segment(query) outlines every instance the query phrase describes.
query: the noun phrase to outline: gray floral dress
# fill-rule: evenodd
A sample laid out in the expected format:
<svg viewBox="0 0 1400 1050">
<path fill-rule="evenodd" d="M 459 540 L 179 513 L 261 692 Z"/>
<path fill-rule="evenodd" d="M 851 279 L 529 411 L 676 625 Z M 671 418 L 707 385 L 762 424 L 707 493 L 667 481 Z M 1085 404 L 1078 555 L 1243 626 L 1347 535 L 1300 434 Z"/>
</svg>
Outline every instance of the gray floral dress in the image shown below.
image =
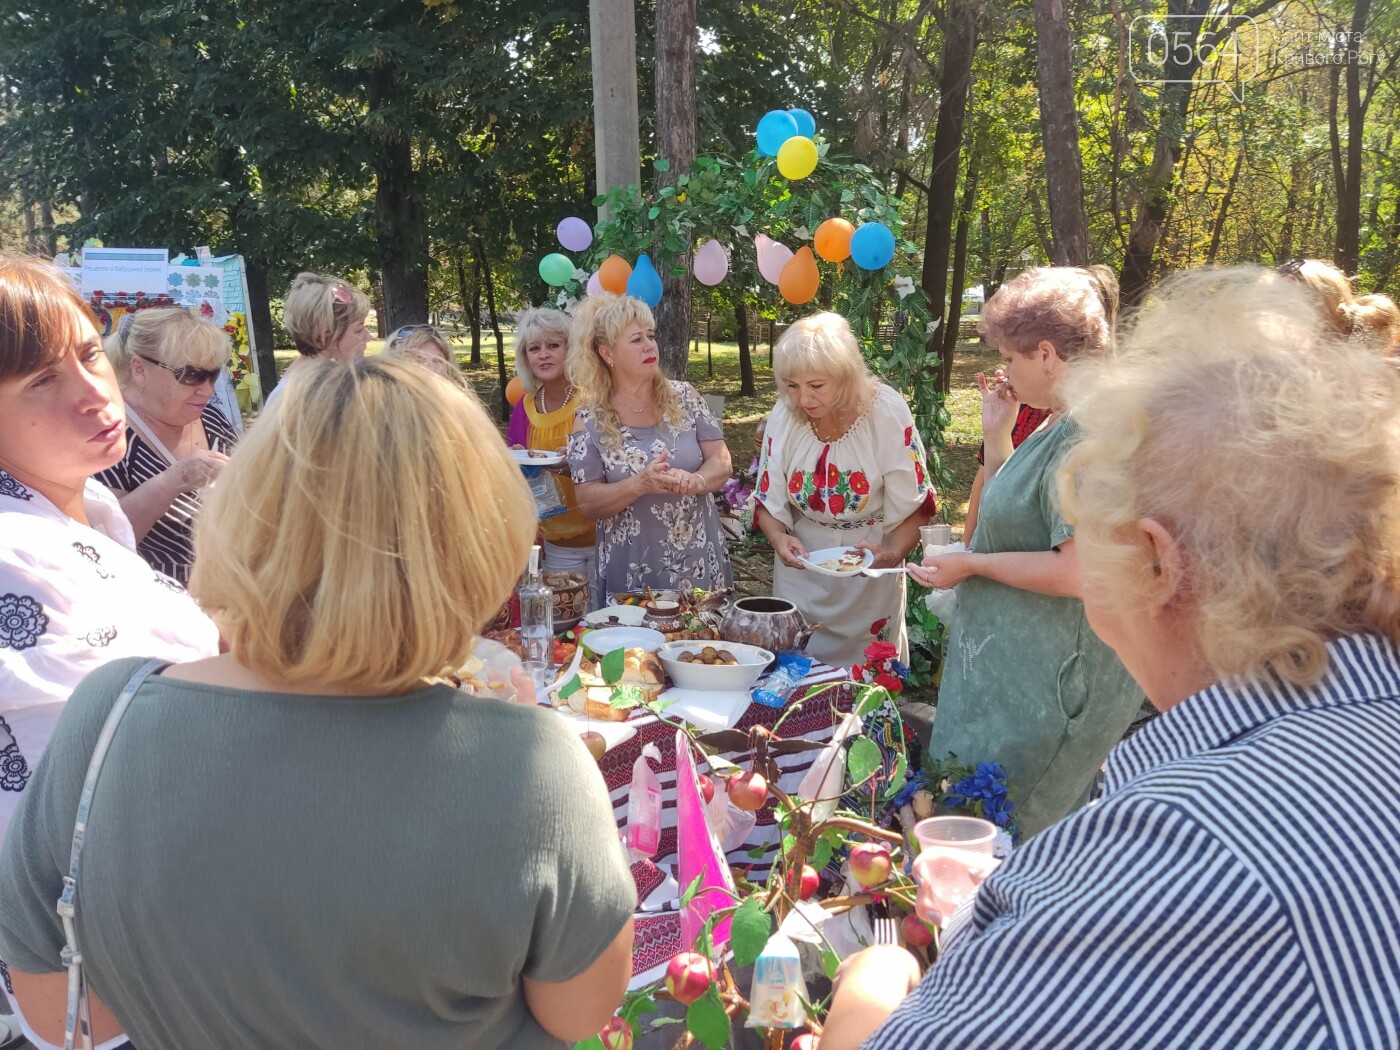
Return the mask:
<svg viewBox="0 0 1400 1050">
<path fill-rule="evenodd" d="M 598 520 L 598 596 L 605 602 L 605 595 L 644 588 L 665 589 L 693 587 L 710 589 L 730 584 L 732 573 L 713 493 L 689 495 L 645 494 L 615 515 Z M 664 422 L 645 427 L 621 427 L 622 445 L 614 450 L 603 446 L 590 408 L 580 407 L 566 448 L 574 485 L 600 481 L 616 483 L 637 475 L 664 449 L 673 468 L 697 472 L 705 459 L 699 442 L 723 439 L 722 429 L 692 385 L 672 380 L 671 384 L 684 409 L 685 423 L 675 432 Z"/>
</svg>

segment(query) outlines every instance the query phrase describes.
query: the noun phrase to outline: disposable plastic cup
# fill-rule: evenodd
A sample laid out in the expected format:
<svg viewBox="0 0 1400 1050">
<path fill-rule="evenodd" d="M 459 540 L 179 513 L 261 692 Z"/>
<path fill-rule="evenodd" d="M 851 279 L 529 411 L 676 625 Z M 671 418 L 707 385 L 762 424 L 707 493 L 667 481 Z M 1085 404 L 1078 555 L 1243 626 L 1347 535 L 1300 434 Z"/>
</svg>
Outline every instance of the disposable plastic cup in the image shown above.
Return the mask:
<svg viewBox="0 0 1400 1050">
<path fill-rule="evenodd" d="M 976 817 L 957 815 L 944 815 L 927 818 L 914 825 L 913 833 L 922 851 L 934 848 L 949 848 L 966 850 L 974 853 L 991 854 L 997 833 L 997 827 L 989 821 Z"/>
<path fill-rule="evenodd" d="M 952 532 L 952 525 L 941 523 L 922 526 L 920 531 L 922 543 L 926 549 L 938 546 L 945 546 L 951 544 Z"/>
</svg>

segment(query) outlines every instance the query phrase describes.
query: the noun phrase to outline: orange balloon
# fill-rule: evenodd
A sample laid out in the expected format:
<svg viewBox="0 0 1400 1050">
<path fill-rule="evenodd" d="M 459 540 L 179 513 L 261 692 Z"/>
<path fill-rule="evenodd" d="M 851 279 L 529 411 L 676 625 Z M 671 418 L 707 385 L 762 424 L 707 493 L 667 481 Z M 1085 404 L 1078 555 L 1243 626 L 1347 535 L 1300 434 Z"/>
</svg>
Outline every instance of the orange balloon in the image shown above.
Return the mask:
<svg viewBox="0 0 1400 1050">
<path fill-rule="evenodd" d="M 513 407 L 525 396 L 526 391 L 520 378 L 517 376 L 510 379 L 505 388 L 505 396 L 508 403 Z"/>
<path fill-rule="evenodd" d="M 840 262 L 850 256 L 850 243 L 855 230 L 853 224 L 842 218 L 836 217 L 823 221 L 815 231 L 814 242 L 816 253 L 828 262 Z"/>
<path fill-rule="evenodd" d="M 603 262 L 598 271 L 598 280 L 600 285 L 605 291 L 619 295 L 626 294 L 628 281 L 632 272 L 632 268 L 620 255 L 612 254 Z"/>
<path fill-rule="evenodd" d="M 816 261 L 810 247 L 804 246 L 783 266 L 778 284 L 780 293 L 786 301 L 795 305 L 800 305 L 808 302 L 816 296 L 819 287 L 820 277 Z"/>
</svg>

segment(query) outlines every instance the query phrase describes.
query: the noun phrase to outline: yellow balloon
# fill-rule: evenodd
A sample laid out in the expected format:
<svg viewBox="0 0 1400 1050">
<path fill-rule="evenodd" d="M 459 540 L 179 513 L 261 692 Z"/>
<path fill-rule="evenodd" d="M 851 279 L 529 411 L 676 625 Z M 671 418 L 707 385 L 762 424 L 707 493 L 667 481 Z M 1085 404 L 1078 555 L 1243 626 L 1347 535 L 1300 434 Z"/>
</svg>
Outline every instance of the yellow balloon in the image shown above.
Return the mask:
<svg viewBox="0 0 1400 1050">
<path fill-rule="evenodd" d="M 816 145 L 811 139 L 801 136 L 794 136 L 783 143 L 777 155 L 777 167 L 781 175 L 790 180 L 801 180 L 812 174 L 818 164 L 818 153 Z"/>
</svg>

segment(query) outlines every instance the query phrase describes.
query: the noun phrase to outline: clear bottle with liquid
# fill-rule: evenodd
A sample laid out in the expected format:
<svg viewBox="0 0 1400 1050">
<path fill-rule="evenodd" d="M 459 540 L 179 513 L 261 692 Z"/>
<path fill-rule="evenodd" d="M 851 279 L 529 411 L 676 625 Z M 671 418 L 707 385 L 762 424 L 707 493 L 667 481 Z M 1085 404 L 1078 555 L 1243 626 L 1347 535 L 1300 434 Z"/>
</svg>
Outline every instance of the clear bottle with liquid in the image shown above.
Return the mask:
<svg viewBox="0 0 1400 1050">
<path fill-rule="evenodd" d="M 533 680 L 537 697 L 542 697 L 553 676 L 553 591 L 543 580 L 540 569 L 541 547 L 535 544 L 531 550 L 527 580 L 518 590 L 520 614 L 520 631 L 524 653 L 522 664 L 524 670 Z"/>
</svg>

